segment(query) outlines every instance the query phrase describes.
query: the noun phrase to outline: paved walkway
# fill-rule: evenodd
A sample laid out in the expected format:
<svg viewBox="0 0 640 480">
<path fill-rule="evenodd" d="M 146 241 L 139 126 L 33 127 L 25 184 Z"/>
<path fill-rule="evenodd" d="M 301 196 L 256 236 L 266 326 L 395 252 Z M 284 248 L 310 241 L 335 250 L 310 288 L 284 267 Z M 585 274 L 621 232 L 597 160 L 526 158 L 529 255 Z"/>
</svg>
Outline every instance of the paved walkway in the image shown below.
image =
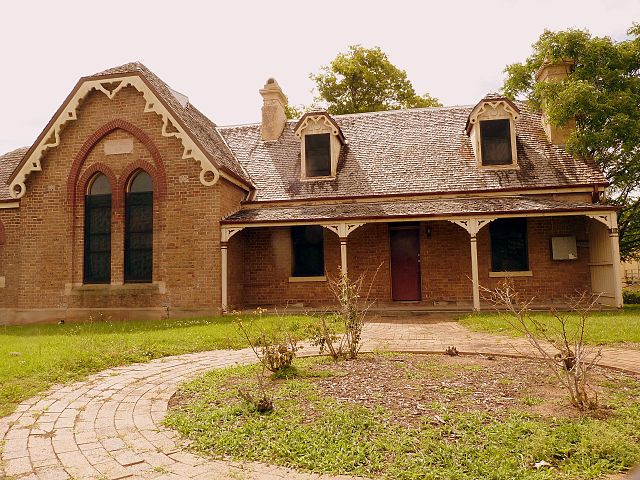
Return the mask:
<svg viewBox="0 0 640 480">
<path fill-rule="evenodd" d="M 470 331 L 459 323 L 453 320 L 445 314 L 434 314 L 421 317 L 395 317 L 383 318 L 367 324 L 363 342 L 363 349 L 368 350 L 383 348 L 393 351 L 422 352 L 437 353 L 443 352 L 450 345 L 455 346 L 460 353 L 475 353 L 512 356 L 516 355 L 535 356 L 535 352 L 526 339 L 509 337 Z M 634 374 L 640 374 L 640 350 L 609 347 L 603 347 L 600 365 Z"/>
<path fill-rule="evenodd" d="M 160 425 L 170 398 L 182 382 L 210 369 L 254 361 L 253 353 L 246 349 L 237 351 L 215 351 L 164 358 L 147 363 L 109 369 L 82 382 L 55 387 L 41 396 L 23 402 L 14 414 L 0 419 L 0 437 L 4 442 L 0 465 L 0 475 L 22 480 L 91 479 L 258 479 L 262 480 L 293 479 L 318 479 L 327 480 L 341 478 L 298 473 L 288 469 L 255 463 L 237 463 L 213 460 L 186 452 L 178 436 Z M 460 352 L 478 352 L 488 354 L 514 354 L 514 347 L 524 354 L 530 351 L 525 341 L 469 332 L 456 322 L 447 321 L 446 317 L 400 317 L 367 324 L 363 338 L 364 350 L 383 349 L 404 351 L 441 352 L 449 345 L 455 345 Z M 609 348 L 603 351 L 603 364 L 640 374 L 640 352 Z"/>
</svg>

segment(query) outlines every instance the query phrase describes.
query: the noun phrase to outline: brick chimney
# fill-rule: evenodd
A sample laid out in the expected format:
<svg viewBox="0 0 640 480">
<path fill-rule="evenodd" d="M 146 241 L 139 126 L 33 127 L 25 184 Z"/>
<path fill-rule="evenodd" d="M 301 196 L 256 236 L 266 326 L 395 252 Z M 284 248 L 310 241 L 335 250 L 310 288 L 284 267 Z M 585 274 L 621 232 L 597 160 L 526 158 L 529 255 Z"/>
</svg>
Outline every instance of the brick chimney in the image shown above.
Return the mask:
<svg viewBox="0 0 640 480">
<path fill-rule="evenodd" d="M 545 61 L 534 75 L 537 82 L 543 82 L 556 83 L 567 79 L 569 74 L 575 63 L 572 59 L 566 58 L 553 63 Z M 549 140 L 552 144 L 559 145 L 565 145 L 570 134 L 575 128 L 576 124 L 574 119 L 570 120 L 566 124 L 559 126 L 555 126 L 550 123 L 543 106 L 542 125 Z"/>
<path fill-rule="evenodd" d="M 286 121 L 285 108 L 288 103 L 288 99 L 284 94 L 277 82 L 274 78 L 269 78 L 264 87 L 259 91 L 263 98 L 261 136 L 263 141 L 274 141 L 278 139 L 283 132 Z"/>
</svg>

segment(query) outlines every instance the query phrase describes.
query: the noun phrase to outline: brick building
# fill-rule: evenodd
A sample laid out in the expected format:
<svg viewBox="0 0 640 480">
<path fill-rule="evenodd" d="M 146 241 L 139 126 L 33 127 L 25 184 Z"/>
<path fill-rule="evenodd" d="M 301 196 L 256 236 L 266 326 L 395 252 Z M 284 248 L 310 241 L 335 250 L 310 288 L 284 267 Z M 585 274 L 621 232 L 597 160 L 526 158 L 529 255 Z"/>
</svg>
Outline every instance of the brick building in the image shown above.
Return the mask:
<svg viewBox="0 0 640 480">
<path fill-rule="evenodd" d="M 100 312 L 117 319 L 219 314 L 226 309 L 287 304 L 318 305 L 332 300 L 326 281 L 341 268 L 353 277 L 363 274 L 373 282 L 371 297 L 382 307 L 408 302 L 418 307 L 481 309 L 480 288 L 510 277 L 524 294 L 535 297 L 538 304 L 551 304 L 580 289 L 600 293 L 602 303 L 620 308 L 621 298 L 616 209 L 600 202 L 607 183 L 591 160 L 571 157 L 562 147 L 572 126 L 554 127 L 524 104 L 491 94 L 474 106 L 443 107 L 336 116 L 311 111 L 296 121 L 285 120 L 286 96 L 271 78 L 260 92 L 264 100 L 261 124 L 219 127 L 147 69 L 135 62 L 81 79 L 32 146 L 0 155 L 0 324 L 85 318 Z M 539 81 L 558 81 L 566 70 L 566 64 L 545 65 L 538 74 Z"/>
</svg>

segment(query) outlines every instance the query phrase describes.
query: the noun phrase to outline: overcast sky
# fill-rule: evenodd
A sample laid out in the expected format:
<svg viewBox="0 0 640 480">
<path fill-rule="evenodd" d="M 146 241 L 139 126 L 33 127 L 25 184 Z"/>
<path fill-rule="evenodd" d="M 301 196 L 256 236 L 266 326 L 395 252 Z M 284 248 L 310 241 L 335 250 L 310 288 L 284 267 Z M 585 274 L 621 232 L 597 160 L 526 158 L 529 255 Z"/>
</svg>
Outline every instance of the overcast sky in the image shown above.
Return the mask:
<svg viewBox="0 0 640 480">
<path fill-rule="evenodd" d="M 634 20 L 640 21 L 640 0 L 556 0 L 550 1 L 490 0 L 422 2 L 353 0 L 224 2 L 166 1 L 18 1 L 3 3 L 0 19 L 1 94 L 0 153 L 32 143 L 80 77 L 131 61 L 140 61 L 175 89 L 187 95 L 192 103 L 219 125 L 256 122 L 260 117 L 261 98 L 257 91 L 271 75 L 277 79 L 292 104 L 307 104 L 313 99 L 310 75 L 351 44 L 382 47 L 395 65 L 406 70 L 418 93 L 428 92 L 446 105 L 475 103 L 487 92 L 501 87 L 505 65 L 524 59 L 530 52 L 530 47 L 546 27 L 555 30 L 572 27 L 587 28 L 594 34 L 622 39 Z"/>
</svg>

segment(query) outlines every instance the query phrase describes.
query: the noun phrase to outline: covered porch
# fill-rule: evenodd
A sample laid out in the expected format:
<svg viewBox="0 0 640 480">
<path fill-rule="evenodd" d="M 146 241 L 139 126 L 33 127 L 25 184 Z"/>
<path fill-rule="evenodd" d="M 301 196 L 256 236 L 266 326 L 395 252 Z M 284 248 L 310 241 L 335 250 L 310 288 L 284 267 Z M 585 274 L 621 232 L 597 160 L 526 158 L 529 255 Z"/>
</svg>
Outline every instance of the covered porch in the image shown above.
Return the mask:
<svg viewBox="0 0 640 480">
<path fill-rule="evenodd" d="M 331 304 L 333 300 L 326 281 L 343 270 L 352 279 L 364 275 L 367 288 L 371 285 L 370 299 L 380 307 L 468 310 L 485 308 L 481 293 L 483 287 L 491 288 L 505 278 L 511 278 L 521 292 L 541 306 L 562 303 L 566 296 L 585 290 L 600 295 L 601 304 L 611 307 L 622 307 L 616 210 L 613 206 L 519 196 L 497 197 L 442 198 L 423 200 L 275 206 L 244 209 L 221 222 L 221 294 L 223 310 L 290 305 L 306 308 Z M 302 226 L 322 230 L 322 274 L 307 276 L 296 273 L 296 248 L 292 236 Z M 510 231 L 511 227 L 525 231 L 522 238 Z"/>
</svg>

